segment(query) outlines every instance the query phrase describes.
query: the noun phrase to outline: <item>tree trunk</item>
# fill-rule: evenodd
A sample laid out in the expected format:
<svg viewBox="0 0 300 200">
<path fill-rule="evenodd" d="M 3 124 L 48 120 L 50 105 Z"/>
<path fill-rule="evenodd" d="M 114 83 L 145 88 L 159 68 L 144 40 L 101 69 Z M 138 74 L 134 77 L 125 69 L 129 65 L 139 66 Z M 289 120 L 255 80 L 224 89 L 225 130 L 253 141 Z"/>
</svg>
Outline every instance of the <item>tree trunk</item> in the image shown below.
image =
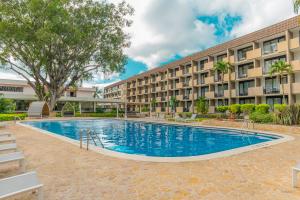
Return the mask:
<svg viewBox="0 0 300 200">
<path fill-rule="evenodd" d="M 52 90 L 51 95 L 49 99 L 49 103 L 48 101 L 50 111 L 54 111 L 52 110 L 54 109 L 58 98 L 55 91 L 53 91 Z"/>
<path fill-rule="evenodd" d="M 281 77 L 281 75 L 279 75 L 279 79 L 282 89 L 283 103 L 284 104 L 286 104 L 285 96 L 284 85 L 282 82 Z"/>
</svg>

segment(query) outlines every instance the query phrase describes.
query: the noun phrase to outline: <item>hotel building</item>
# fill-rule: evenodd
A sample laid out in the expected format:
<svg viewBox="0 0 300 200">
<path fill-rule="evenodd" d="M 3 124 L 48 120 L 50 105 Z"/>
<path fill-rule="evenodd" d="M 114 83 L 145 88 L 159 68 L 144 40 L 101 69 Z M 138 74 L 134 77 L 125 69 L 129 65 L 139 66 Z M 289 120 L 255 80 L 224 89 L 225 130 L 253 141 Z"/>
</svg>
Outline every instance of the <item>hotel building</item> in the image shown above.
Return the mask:
<svg viewBox="0 0 300 200">
<path fill-rule="evenodd" d="M 250 103 L 257 104 L 266 103 L 272 105 L 276 103 L 282 103 L 283 97 L 283 92 L 280 84 L 282 83 L 284 87 L 284 94 L 289 104 L 300 103 L 300 43 L 299 36 L 300 26 L 299 17 L 295 17 L 279 23 L 202 51 L 186 57 L 182 59 L 129 78 L 106 87 L 104 91 L 104 98 L 126 100 L 129 110 L 134 111 L 140 111 L 141 108 L 148 108 L 155 112 L 171 112 L 170 103 L 170 97 L 175 96 L 177 101 L 176 112 L 196 112 L 195 104 L 198 97 L 205 97 L 209 105 L 209 112 L 214 113 L 217 105 L 238 103 L 241 104 Z M 280 59 L 292 65 L 293 69 L 293 74 L 284 76 L 281 81 L 269 74 L 271 65 Z M 234 67 L 229 73 L 225 74 L 224 81 L 224 90 L 221 81 L 221 74 L 213 70 L 214 63 L 221 60 L 231 63 Z"/>
<path fill-rule="evenodd" d="M 0 79 L 0 95 L 6 98 L 15 100 L 16 104 L 16 111 L 22 112 L 27 111 L 30 103 L 38 100 L 33 89 L 28 85 L 26 81 L 18 80 Z M 100 100 L 93 98 L 97 88 L 78 88 L 76 89 L 71 89 L 67 90 L 64 94 L 58 101 L 57 105 L 55 109 L 59 112 L 63 106 L 67 102 L 78 102 L 80 106 L 80 110 L 83 112 L 94 112 L 96 108 L 96 103 Z"/>
</svg>

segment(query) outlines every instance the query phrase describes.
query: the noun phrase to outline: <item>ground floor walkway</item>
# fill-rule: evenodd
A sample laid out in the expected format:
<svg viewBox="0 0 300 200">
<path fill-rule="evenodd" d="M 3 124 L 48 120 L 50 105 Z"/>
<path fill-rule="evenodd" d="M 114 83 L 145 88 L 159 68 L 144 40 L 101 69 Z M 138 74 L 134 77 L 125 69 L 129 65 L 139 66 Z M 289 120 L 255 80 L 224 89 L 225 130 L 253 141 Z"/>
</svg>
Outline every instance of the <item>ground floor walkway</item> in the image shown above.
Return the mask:
<svg viewBox="0 0 300 200">
<path fill-rule="evenodd" d="M 40 179 L 44 184 L 45 200 L 52 200 L 137 200 L 178 200 L 182 199 L 221 200 L 296 200 L 300 199 L 300 188 L 294 190 L 291 186 L 291 169 L 300 159 L 300 128 L 278 126 L 260 125 L 256 127 L 259 129 L 277 132 L 294 136 L 296 140 L 228 157 L 196 162 L 182 163 L 162 163 L 140 162 L 109 157 L 91 151 L 81 150 L 76 146 L 61 140 L 18 125 L 14 125 L 7 128 L 16 135 L 18 147 L 25 153 L 27 170 L 36 170 Z M 231 123 L 212 120 L 201 122 L 207 125 L 216 125 L 241 127 L 240 123 Z M 15 173 L 15 167 L 0 167 L 0 178 Z M 23 196 L 19 199 L 26 200 L 32 199 L 32 195 Z"/>
</svg>

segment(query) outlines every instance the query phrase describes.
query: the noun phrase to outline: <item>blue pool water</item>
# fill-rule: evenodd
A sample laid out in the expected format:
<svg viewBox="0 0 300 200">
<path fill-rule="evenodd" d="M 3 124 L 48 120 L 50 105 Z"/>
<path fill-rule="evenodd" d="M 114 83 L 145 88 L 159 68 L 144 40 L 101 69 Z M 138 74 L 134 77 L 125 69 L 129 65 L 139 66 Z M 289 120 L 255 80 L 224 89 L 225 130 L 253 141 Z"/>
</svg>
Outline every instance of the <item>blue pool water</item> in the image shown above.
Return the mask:
<svg viewBox="0 0 300 200">
<path fill-rule="evenodd" d="M 23 122 L 25 124 L 63 136 L 73 139 L 79 140 L 79 131 L 82 129 L 89 129 L 96 130 L 103 142 L 104 148 L 115 151 L 124 153 L 151 156 L 160 157 L 180 157 L 201 155 L 213 153 L 251 145 L 279 139 L 279 136 L 253 133 L 242 133 L 236 130 L 197 127 L 161 124 L 155 123 L 137 122 L 120 120 L 104 119 L 99 120 L 81 120 L 59 121 L 51 121 Z"/>
</svg>

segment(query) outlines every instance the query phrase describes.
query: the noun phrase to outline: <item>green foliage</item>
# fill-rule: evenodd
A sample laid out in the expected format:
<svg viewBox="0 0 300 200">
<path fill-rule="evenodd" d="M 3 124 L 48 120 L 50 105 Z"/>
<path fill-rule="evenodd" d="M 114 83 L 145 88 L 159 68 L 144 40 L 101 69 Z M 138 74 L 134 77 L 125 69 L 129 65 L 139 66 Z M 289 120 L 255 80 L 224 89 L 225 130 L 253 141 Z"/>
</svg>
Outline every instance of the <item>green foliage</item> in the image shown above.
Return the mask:
<svg viewBox="0 0 300 200">
<path fill-rule="evenodd" d="M 174 112 L 175 112 L 176 106 L 176 105 L 178 102 L 178 100 L 176 100 L 176 96 L 172 96 L 170 100 L 169 105 L 171 107 L 171 111 Z"/>
<path fill-rule="evenodd" d="M 261 113 L 256 111 L 250 114 L 250 120 L 254 121 L 256 123 L 270 123 L 274 122 L 274 116 L 270 113 Z"/>
<path fill-rule="evenodd" d="M 233 104 L 229 106 L 228 109 L 230 113 L 236 116 L 240 114 L 241 110 L 241 108 L 240 104 Z"/>
<path fill-rule="evenodd" d="M 27 114 L 0 114 L 0 121 L 12 121 L 16 119 L 16 117 L 22 119 L 20 120 L 24 120 L 27 116 Z"/>
<path fill-rule="evenodd" d="M 149 108 L 145 106 L 143 107 L 142 107 L 141 111 L 144 112 L 149 112 Z"/>
<path fill-rule="evenodd" d="M 300 6 L 300 0 L 293 0 L 294 6 L 294 10 L 295 14 L 299 14 L 298 13 Z"/>
<path fill-rule="evenodd" d="M 193 113 L 191 112 L 181 112 L 183 113 L 179 113 L 179 116 L 183 118 L 190 118 L 191 117 Z"/>
<path fill-rule="evenodd" d="M 0 97 L 0 113 L 13 113 L 15 111 L 16 107 L 16 105 L 14 101 L 13 100 Z"/>
<path fill-rule="evenodd" d="M 228 62 L 222 61 L 218 61 L 218 62 L 214 64 L 213 71 L 218 71 L 222 73 L 223 74 L 224 74 L 228 73 L 229 70 L 233 68 L 232 64 L 231 64 Z"/>
<path fill-rule="evenodd" d="M 288 106 L 284 104 L 275 104 L 274 107 L 275 109 L 274 114 L 275 118 L 275 122 L 278 124 L 287 125 L 294 125 L 299 124 L 300 120 L 300 105 L 294 105 Z"/>
<path fill-rule="evenodd" d="M 133 10 L 127 3 L 123 2 L 117 5 L 103 1 L 87 0 L 89 1 L 75 0 L 6 0 L 0 2 L 0 62 L 5 66 L 5 69 L 11 70 L 18 74 L 28 81 L 29 85 L 34 88 L 37 96 L 41 100 L 48 100 L 52 110 L 57 100 L 70 86 L 78 85 L 83 80 L 89 80 L 97 73 L 102 72 L 107 73 L 122 72 L 127 61 L 127 57 L 124 53 L 124 49 L 129 47 L 130 43 L 128 35 L 124 30 L 132 24 L 129 18 L 133 13 Z"/>
<path fill-rule="evenodd" d="M 107 113 L 81 113 L 83 114 L 77 113 L 76 112 L 75 117 L 104 117 L 106 118 L 117 117 L 117 114 L 114 112 L 109 112 Z"/>
<path fill-rule="evenodd" d="M 196 107 L 197 113 L 206 114 L 208 113 L 209 108 L 208 103 L 205 99 L 204 97 L 200 97 L 196 102 Z"/>
<path fill-rule="evenodd" d="M 248 115 L 252 113 L 252 111 L 253 113 L 255 109 L 255 105 L 253 104 L 242 104 L 241 107 L 241 112 L 245 114 L 246 115 Z"/>
<path fill-rule="evenodd" d="M 270 106 L 267 104 L 260 104 L 255 106 L 255 110 L 256 112 L 264 114 L 269 113 Z"/>
<path fill-rule="evenodd" d="M 217 106 L 216 109 L 218 112 L 224 113 L 230 108 L 227 106 Z"/>
<path fill-rule="evenodd" d="M 274 122 L 274 118 L 273 114 L 269 113 L 263 113 L 256 111 L 250 114 L 250 120 L 254 121 L 256 123 L 270 123 Z"/>
</svg>

